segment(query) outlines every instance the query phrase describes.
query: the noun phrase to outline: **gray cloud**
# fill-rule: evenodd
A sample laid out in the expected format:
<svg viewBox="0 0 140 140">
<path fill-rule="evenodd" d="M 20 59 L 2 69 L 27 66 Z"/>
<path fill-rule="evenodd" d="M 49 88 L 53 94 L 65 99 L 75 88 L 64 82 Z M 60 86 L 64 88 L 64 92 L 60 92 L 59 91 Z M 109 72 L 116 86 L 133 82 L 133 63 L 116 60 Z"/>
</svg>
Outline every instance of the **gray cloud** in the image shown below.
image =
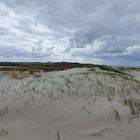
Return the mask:
<svg viewBox="0 0 140 140">
<path fill-rule="evenodd" d="M 38 61 L 73 61 L 86 62 L 107 64 L 126 65 L 140 65 L 140 40 L 139 42 L 140 35 L 139 31 L 140 27 L 140 8 L 139 10 L 140 0 L 85 0 L 30 0 L 26 1 L 20 0 L 1 0 L 0 3 L 0 60 L 9 60 L 9 58 L 13 57 L 13 61 L 17 60 Z"/>
</svg>

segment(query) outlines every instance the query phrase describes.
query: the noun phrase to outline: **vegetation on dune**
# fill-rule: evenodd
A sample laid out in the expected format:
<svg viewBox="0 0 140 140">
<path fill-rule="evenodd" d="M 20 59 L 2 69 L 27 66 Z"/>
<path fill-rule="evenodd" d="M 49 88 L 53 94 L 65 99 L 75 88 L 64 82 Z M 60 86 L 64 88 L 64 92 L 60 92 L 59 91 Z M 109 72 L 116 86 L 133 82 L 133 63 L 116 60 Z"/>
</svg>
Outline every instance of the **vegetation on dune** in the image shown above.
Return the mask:
<svg viewBox="0 0 140 140">
<path fill-rule="evenodd" d="M 47 71 L 62 70 L 78 67 L 85 67 L 92 68 L 97 67 L 101 69 L 101 70 L 112 71 L 117 73 L 121 73 L 122 74 L 121 70 L 132 69 L 139 69 L 140 71 L 140 68 L 135 68 L 119 67 L 114 67 L 103 65 L 87 64 L 76 63 L 60 62 L 48 62 L 44 63 L 38 62 L 0 62 L 0 70 L 18 70 L 25 71 L 30 69 L 34 69 Z M 123 74 L 125 74 L 124 72 Z"/>
<path fill-rule="evenodd" d="M 45 63 L 39 63 L 35 62 L 37 63 L 23 62 L 24 63 L 16 62 L 15 63 L 9 62 L 0 62 L 0 67 L 1 65 L 0 70 L 3 71 L 35 71 L 42 70 L 46 72 L 49 71 L 56 71 L 69 69 L 79 67 L 92 67 L 95 65 L 91 64 L 87 64 L 73 63 L 61 62 L 53 63 L 49 62 Z"/>
<path fill-rule="evenodd" d="M 87 64 L 74 63 L 62 62 L 48 62 L 44 63 L 38 62 L 0 62 L 0 71 L 17 71 L 21 72 L 28 71 L 31 73 L 29 74 L 35 74 L 37 72 L 42 71 L 47 72 L 54 71 L 58 71 L 65 70 L 73 68 L 78 68 L 76 67 L 82 68 L 86 67 L 87 68 L 91 68 L 90 71 L 95 71 L 95 68 L 99 68 L 100 70 L 104 71 L 109 74 L 122 76 L 128 78 L 134 79 L 133 76 L 132 76 L 124 72 L 132 69 L 135 70 L 140 70 L 140 68 L 117 67 L 103 65 Z"/>
<path fill-rule="evenodd" d="M 123 101 L 124 105 L 130 106 L 129 107 L 132 115 L 137 114 L 139 114 L 140 112 L 140 99 L 137 99 L 133 97 L 131 97 L 127 99 L 123 99 Z"/>
</svg>

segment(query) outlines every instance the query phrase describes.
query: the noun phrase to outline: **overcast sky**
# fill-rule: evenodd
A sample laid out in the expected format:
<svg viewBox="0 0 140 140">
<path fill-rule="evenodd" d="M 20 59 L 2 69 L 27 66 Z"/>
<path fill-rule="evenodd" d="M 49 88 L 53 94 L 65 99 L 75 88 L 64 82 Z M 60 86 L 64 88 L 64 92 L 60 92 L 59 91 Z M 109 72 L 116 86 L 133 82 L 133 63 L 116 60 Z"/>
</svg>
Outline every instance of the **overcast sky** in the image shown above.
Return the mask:
<svg viewBox="0 0 140 140">
<path fill-rule="evenodd" d="M 123 65 L 135 65 L 140 66 L 140 0 L 0 0 L 0 61 L 72 61 L 104 64 Z"/>
</svg>

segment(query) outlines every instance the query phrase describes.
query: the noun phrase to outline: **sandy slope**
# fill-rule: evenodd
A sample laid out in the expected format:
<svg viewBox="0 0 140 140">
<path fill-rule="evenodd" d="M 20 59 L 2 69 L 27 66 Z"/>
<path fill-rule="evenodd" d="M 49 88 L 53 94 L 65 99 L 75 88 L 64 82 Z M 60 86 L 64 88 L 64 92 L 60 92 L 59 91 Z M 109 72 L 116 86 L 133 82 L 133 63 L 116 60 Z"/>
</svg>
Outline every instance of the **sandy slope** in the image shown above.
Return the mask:
<svg viewBox="0 0 140 140">
<path fill-rule="evenodd" d="M 1 74 L 0 81 L 0 140 L 94 140 L 140 140 L 140 119 L 135 115 L 131 115 L 129 107 L 122 104 L 122 99 L 127 98 L 131 96 L 138 98 L 140 97 L 140 83 L 137 79 L 140 75 L 139 73 L 135 76 L 136 80 L 128 77 L 114 74 L 115 73 L 110 73 L 96 69 L 93 72 L 86 68 L 79 69 L 79 68 L 58 72 L 42 73 L 42 77 L 36 78 L 31 77 L 23 79 L 13 79 L 6 75 Z M 118 117 L 116 112 L 120 115 Z"/>
</svg>

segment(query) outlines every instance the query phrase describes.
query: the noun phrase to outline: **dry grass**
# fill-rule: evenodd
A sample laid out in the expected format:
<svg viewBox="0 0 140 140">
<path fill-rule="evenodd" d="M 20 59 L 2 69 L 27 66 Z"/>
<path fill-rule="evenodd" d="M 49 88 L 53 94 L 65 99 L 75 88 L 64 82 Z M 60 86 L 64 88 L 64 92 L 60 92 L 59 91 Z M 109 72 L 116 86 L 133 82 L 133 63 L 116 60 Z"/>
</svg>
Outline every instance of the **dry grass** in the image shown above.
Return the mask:
<svg viewBox="0 0 140 140">
<path fill-rule="evenodd" d="M 0 136 L 5 136 L 9 134 L 9 131 L 7 129 L 3 128 L 1 128 L 0 131 Z"/>
<path fill-rule="evenodd" d="M 137 115 L 135 114 L 139 115 L 140 111 L 140 100 L 133 97 L 131 97 L 127 99 L 123 99 L 123 103 L 129 107 L 131 112 L 131 115 Z"/>
<path fill-rule="evenodd" d="M 72 63 L 64 62 L 54 62 L 56 63 L 48 62 L 44 63 L 34 62 L 35 63 L 31 62 L 0 62 L 0 71 L 30 71 L 31 73 L 35 71 L 41 70 L 46 71 L 53 71 L 64 70 L 78 67 L 81 68 L 83 67 L 92 68 L 98 67 L 99 69 L 107 71 L 111 71 L 115 73 L 126 75 L 128 74 L 122 72 L 122 71 L 127 70 L 135 69 L 136 70 L 140 70 L 140 68 L 135 68 L 121 67 L 117 67 L 101 65 L 89 64 Z M 92 70 L 94 70 L 93 68 Z"/>
</svg>

